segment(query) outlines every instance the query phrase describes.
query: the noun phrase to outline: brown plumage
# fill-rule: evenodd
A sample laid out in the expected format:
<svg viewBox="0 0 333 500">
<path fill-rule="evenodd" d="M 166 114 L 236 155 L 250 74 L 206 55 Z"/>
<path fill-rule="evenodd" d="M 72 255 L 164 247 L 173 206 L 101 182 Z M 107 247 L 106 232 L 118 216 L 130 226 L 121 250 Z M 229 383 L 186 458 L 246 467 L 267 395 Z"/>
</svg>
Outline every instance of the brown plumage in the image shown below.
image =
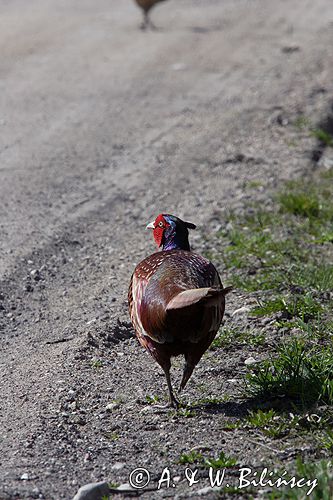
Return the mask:
<svg viewBox="0 0 333 500">
<path fill-rule="evenodd" d="M 173 394 L 170 377 L 171 357 L 181 355 L 185 356 L 185 365 L 180 390 L 184 388 L 198 362 L 215 337 L 223 317 L 225 305 L 225 296 L 231 288 L 223 288 L 219 275 L 214 266 L 209 261 L 190 250 L 188 239 L 188 228 L 196 228 L 193 224 L 184 222 L 175 216 L 161 214 L 148 227 L 153 229 L 155 241 L 163 250 L 153 254 L 138 264 L 132 276 L 128 295 L 130 315 L 137 337 L 141 345 L 145 347 L 164 370 L 166 376 L 171 406 L 177 406 L 178 402 Z"/>
<path fill-rule="evenodd" d="M 149 16 L 150 11 L 153 7 L 156 4 L 160 2 L 166 0 L 135 0 L 138 5 L 138 6 L 142 8 L 144 17 L 143 22 L 141 26 L 141 29 L 145 29 L 149 27 L 149 26 L 153 29 L 155 29 L 155 27 L 151 20 Z"/>
</svg>

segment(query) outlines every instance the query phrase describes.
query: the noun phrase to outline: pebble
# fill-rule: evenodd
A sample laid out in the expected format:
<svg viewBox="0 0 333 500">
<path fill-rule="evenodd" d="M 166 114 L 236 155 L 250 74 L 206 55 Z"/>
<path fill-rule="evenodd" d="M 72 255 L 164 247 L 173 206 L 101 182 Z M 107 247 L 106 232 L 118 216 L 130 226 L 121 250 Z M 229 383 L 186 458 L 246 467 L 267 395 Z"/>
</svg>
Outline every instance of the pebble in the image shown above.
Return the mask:
<svg viewBox="0 0 333 500">
<path fill-rule="evenodd" d="M 29 476 L 28 473 L 23 473 L 20 478 L 20 480 L 29 480 Z"/>
<path fill-rule="evenodd" d="M 37 282 L 40 278 L 40 273 L 38 269 L 33 269 L 30 273 L 31 277 L 35 279 Z"/>
<path fill-rule="evenodd" d="M 120 485 L 117 489 L 118 491 L 122 491 L 133 490 L 132 486 L 128 483 L 124 483 Z"/>
<path fill-rule="evenodd" d="M 105 410 L 110 412 L 115 409 L 119 407 L 119 404 L 117 403 L 109 403 L 105 408 Z"/>
<path fill-rule="evenodd" d="M 333 169 L 333 157 L 332 153 L 330 153 L 324 152 L 318 163 L 319 166 L 325 168 L 326 170 L 330 170 Z"/>
<path fill-rule="evenodd" d="M 219 492 L 220 490 L 220 488 L 216 487 L 206 487 L 201 489 L 196 491 L 197 492 L 193 492 L 193 495 L 198 496 L 204 496 L 213 492 Z"/>
<path fill-rule="evenodd" d="M 116 462 L 111 468 L 111 470 L 120 470 L 124 468 L 126 464 L 122 462 Z"/>
<path fill-rule="evenodd" d="M 239 314 L 245 314 L 249 312 L 250 312 L 251 309 L 248 307 L 246 306 L 244 306 L 240 308 L 235 310 L 231 315 L 232 317 Z"/>
<path fill-rule="evenodd" d="M 76 495 L 74 496 L 73 500 L 100 500 L 104 496 L 109 497 L 110 490 L 107 482 L 101 482 L 97 483 L 90 483 L 81 487 L 78 491 Z"/>
<path fill-rule="evenodd" d="M 245 365 L 251 365 L 259 362 L 259 361 L 255 359 L 255 358 L 251 356 L 252 357 L 247 358 L 244 362 Z"/>
</svg>

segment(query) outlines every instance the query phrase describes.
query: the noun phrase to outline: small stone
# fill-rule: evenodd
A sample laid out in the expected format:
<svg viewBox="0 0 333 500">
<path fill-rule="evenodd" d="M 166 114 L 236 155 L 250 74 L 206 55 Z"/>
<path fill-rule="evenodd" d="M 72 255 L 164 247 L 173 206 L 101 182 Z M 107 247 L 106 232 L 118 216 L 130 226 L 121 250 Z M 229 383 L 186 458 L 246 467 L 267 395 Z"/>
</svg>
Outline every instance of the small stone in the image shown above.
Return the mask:
<svg viewBox="0 0 333 500">
<path fill-rule="evenodd" d="M 220 488 L 216 487 L 213 487 L 213 488 L 209 486 L 196 491 L 195 494 L 196 495 L 200 496 L 204 496 L 209 494 L 215 491 L 216 492 L 220 491 Z"/>
<path fill-rule="evenodd" d="M 40 273 L 38 269 L 35 269 L 30 272 L 31 277 L 36 281 L 39 281 L 40 279 Z"/>
<path fill-rule="evenodd" d="M 257 361 L 254 357 L 251 357 L 247 358 L 244 362 L 245 365 L 251 365 L 257 363 L 258 363 L 258 359 Z"/>
<path fill-rule="evenodd" d="M 118 491 L 122 491 L 133 490 L 132 486 L 128 483 L 124 483 L 120 485 L 117 489 Z"/>
<path fill-rule="evenodd" d="M 96 322 L 96 318 L 94 318 L 92 319 L 87 322 L 86 321 L 86 325 L 88 325 L 88 326 L 93 323 Z"/>
<path fill-rule="evenodd" d="M 107 482 L 100 482 L 98 483 L 91 483 L 81 487 L 78 491 L 73 500 L 100 500 L 104 496 L 108 497 L 110 493 L 110 489 Z"/>
<path fill-rule="evenodd" d="M 79 425 L 86 425 L 86 423 L 85 419 L 79 416 L 75 416 L 73 419 L 73 423 Z"/>
<path fill-rule="evenodd" d="M 126 464 L 122 462 L 116 462 L 111 468 L 111 470 L 120 470 L 124 468 Z"/>
<path fill-rule="evenodd" d="M 29 480 L 29 476 L 28 473 L 23 473 L 20 478 L 20 480 Z"/>
<path fill-rule="evenodd" d="M 105 410 L 110 412 L 115 409 L 119 407 L 119 404 L 114 402 L 113 403 L 109 403 L 105 408 Z"/>
<path fill-rule="evenodd" d="M 251 309 L 249 307 L 245 306 L 244 306 L 240 308 L 235 310 L 231 315 L 232 317 L 236 315 L 245 314 L 249 312 L 250 312 Z"/>
<path fill-rule="evenodd" d="M 326 150 L 322 155 L 318 163 L 319 166 L 325 168 L 326 170 L 330 170 L 333 169 L 333 156 L 331 152 L 327 153 Z"/>
</svg>

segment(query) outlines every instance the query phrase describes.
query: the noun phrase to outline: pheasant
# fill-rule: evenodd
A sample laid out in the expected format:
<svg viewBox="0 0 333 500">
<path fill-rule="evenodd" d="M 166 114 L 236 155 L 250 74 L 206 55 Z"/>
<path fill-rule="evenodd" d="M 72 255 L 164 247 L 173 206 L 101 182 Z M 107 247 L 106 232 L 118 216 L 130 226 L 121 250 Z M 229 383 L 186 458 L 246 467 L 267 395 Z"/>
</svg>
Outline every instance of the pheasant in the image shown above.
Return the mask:
<svg viewBox="0 0 333 500">
<path fill-rule="evenodd" d="M 149 26 L 154 29 L 155 27 L 151 21 L 149 15 L 149 13 L 151 9 L 155 4 L 166 0 L 135 0 L 139 7 L 141 7 L 143 11 L 144 17 L 144 18 L 143 22 L 140 28 L 145 29 Z"/>
<path fill-rule="evenodd" d="M 219 275 L 213 264 L 201 256 L 191 251 L 188 239 L 188 229 L 195 229 L 195 225 L 168 214 L 159 214 L 155 221 L 148 224 L 147 228 L 152 229 L 156 245 L 163 250 L 150 255 L 137 265 L 131 278 L 128 295 L 130 317 L 140 344 L 147 349 L 164 371 L 168 387 L 171 406 L 178 407 L 179 403 L 174 395 L 170 379 L 171 357 L 181 355 L 185 356 L 185 364 L 179 391 L 184 388 L 197 364 L 214 339 L 221 323 L 225 307 L 225 296 L 232 287 L 223 288 Z"/>
</svg>

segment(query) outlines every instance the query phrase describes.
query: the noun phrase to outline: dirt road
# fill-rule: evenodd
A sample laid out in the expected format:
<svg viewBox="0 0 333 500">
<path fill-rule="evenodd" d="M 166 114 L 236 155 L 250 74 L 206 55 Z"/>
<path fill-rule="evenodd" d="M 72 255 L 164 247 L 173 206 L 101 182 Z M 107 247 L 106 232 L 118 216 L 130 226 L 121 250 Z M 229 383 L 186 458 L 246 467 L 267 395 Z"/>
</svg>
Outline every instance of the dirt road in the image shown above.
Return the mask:
<svg viewBox="0 0 333 500">
<path fill-rule="evenodd" d="M 203 442 L 221 442 L 220 429 L 226 414 L 202 414 L 199 419 L 170 423 L 167 416 L 148 413 L 145 404 L 146 394 L 157 394 L 163 399 L 165 392 L 163 376 L 131 336 L 126 307 L 127 286 L 134 264 L 154 249 L 150 236 L 144 232 L 145 224 L 160 212 L 176 213 L 200 226 L 191 240 L 198 251 L 206 251 L 204 237 L 222 227 L 226 210 L 244 210 L 253 197 L 267 203 L 266 193 L 284 179 L 298 176 L 312 168 L 311 153 L 316 143 L 312 137 L 293 143 L 292 119 L 309 114 L 315 122 L 325 116 L 333 88 L 332 44 L 333 40 L 333 5 L 331 0 L 171 0 L 158 6 L 152 15 L 159 31 L 142 33 L 138 28 L 141 14 L 130 0 L 30 0 L 0 0 L 0 227 L 1 231 L 0 264 L 1 351 L 0 356 L 0 499 L 44 498 L 48 500 L 72 497 L 80 485 L 103 479 L 126 484 L 130 469 L 146 465 L 157 474 L 164 466 L 174 463 L 181 452 Z M 222 393 L 231 375 L 216 380 L 209 358 L 198 368 L 185 398 L 197 398 L 199 380 L 207 394 Z M 249 446 L 236 444 L 245 464 L 254 458 Z M 264 187 L 254 194 L 246 186 L 259 179 Z M 228 304 L 229 312 L 240 305 L 236 292 Z M 189 495 L 182 483 L 176 493 Z"/>
</svg>

